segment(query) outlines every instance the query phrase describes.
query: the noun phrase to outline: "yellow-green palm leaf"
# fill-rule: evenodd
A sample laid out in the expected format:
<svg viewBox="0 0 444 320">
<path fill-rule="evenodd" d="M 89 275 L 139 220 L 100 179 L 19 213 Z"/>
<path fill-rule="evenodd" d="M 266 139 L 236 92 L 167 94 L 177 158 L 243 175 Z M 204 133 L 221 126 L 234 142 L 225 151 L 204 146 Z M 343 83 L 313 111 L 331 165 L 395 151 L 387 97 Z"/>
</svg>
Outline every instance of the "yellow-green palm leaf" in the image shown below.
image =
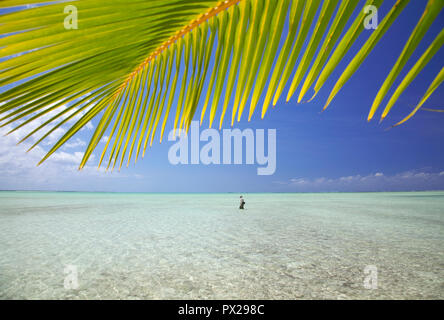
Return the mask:
<svg viewBox="0 0 444 320">
<path fill-rule="evenodd" d="M 144 154 L 157 135 L 161 142 L 169 117 L 174 123 L 174 128 L 187 130 L 201 105 L 200 120 L 213 124 L 217 111 L 221 112 L 219 127 L 223 125 L 226 113 L 231 111 L 227 121 L 240 120 L 249 101 L 249 120 L 263 97 L 262 118 L 271 103 L 276 104 L 288 84 L 291 89 L 286 95 L 289 100 L 302 84 L 301 91 L 297 94 L 299 102 L 313 86 L 316 95 L 333 73 L 364 29 L 364 5 L 380 6 L 383 0 L 366 0 L 352 3 L 348 0 L 230 0 L 221 2 L 205 0 L 83 0 L 61 2 L 29 0 L 7 0 L 0 2 L 2 8 L 19 7 L 11 13 L 0 15 L 0 121 L 2 126 L 15 125 L 13 131 L 22 128 L 52 112 L 56 114 L 23 137 L 22 142 L 36 134 L 44 132 L 32 148 L 39 144 L 55 130 L 82 114 L 41 161 L 46 159 L 94 118 L 98 120 L 80 167 L 85 165 L 105 134 L 109 137 L 100 157 L 99 166 L 105 159 L 108 168 L 120 167 Z M 444 6 L 444 0 L 429 0 L 424 6 L 424 14 L 414 29 L 377 96 L 371 111 L 372 116 Z M 353 75 L 408 4 L 410 0 L 398 0 L 361 47 L 356 51 L 334 87 L 329 89 L 330 95 L 326 105 L 330 104 L 337 93 Z M 401 94 L 443 45 L 441 32 L 401 82 L 384 113 L 385 117 Z M 64 22 L 68 14 L 63 11 L 67 5 L 76 6 L 78 15 L 78 29 L 66 29 Z M 419 103 L 418 109 L 443 81 L 441 71 Z M 290 28 L 284 28 L 286 19 Z"/>
</svg>

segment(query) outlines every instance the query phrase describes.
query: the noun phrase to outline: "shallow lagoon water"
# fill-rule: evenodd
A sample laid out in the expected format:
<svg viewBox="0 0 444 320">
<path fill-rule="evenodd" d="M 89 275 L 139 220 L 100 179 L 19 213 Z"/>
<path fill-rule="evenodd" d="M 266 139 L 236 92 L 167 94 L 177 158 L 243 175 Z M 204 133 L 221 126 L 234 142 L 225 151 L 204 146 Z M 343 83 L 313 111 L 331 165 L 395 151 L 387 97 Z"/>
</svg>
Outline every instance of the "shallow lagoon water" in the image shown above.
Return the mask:
<svg viewBox="0 0 444 320">
<path fill-rule="evenodd" d="M 124 194 L 100 193 L 0 192 L 0 299 L 434 299 L 444 299 L 444 192 L 390 193 L 266 194 L 244 194 L 247 210 L 237 210 L 238 194 Z M 78 289 L 64 289 L 65 269 L 68 265 L 77 267 Z M 377 289 L 368 289 L 363 285 L 367 275 L 364 270 L 369 264 L 377 267 Z"/>
</svg>

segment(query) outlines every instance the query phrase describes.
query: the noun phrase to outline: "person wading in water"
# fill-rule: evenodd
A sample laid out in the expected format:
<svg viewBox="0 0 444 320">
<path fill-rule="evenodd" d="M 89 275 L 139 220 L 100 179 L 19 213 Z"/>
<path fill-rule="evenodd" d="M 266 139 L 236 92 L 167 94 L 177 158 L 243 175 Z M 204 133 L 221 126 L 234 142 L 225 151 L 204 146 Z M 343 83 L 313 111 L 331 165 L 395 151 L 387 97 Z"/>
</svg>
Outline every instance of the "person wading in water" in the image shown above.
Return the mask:
<svg viewBox="0 0 444 320">
<path fill-rule="evenodd" d="M 244 209 L 244 206 L 246 202 L 244 201 L 243 196 L 240 196 L 240 205 L 239 209 Z"/>
</svg>

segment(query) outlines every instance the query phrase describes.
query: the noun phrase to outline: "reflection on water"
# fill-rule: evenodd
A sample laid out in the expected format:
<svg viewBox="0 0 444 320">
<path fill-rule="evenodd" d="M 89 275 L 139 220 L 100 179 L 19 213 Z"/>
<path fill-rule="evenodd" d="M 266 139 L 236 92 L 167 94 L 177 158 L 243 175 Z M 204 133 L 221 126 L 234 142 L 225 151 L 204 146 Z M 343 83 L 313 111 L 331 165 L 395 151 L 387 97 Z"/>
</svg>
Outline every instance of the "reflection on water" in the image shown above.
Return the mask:
<svg viewBox="0 0 444 320">
<path fill-rule="evenodd" d="M 123 194 L 0 192 L 0 299 L 235 299 L 373 299 L 410 298 L 417 299 L 444 298 L 444 192 L 412 193 L 306 194 L 246 194 L 246 211 L 238 211 L 238 194 Z M 369 264 L 377 267 L 377 290 L 365 289 L 365 269 Z M 78 282 L 78 289 L 65 289 L 66 266 L 76 266 Z"/>
</svg>

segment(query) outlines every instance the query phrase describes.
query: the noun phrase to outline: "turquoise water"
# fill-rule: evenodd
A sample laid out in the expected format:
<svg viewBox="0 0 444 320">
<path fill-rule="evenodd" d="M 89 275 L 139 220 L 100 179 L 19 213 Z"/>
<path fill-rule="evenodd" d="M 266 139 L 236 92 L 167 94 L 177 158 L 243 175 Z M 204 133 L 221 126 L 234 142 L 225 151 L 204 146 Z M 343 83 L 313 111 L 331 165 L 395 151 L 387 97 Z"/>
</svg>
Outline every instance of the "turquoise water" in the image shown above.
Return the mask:
<svg viewBox="0 0 444 320">
<path fill-rule="evenodd" d="M 239 194 L 135 194 L 0 192 L 0 299 L 326 299 L 419 299 L 444 298 L 444 192 L 403 193 L 309 194 L 245 194 L 246 211 L 237 210 Z M 368 275 L 363 271 L 369 264 L 377 268 L 377 280 L 372 277 L 373 290 L 363 285 Z M 66 265 L 77 270 L 77 286 L 64 286 L 65 278 L 73 273 L 65 273 Z"/>
</svg>

